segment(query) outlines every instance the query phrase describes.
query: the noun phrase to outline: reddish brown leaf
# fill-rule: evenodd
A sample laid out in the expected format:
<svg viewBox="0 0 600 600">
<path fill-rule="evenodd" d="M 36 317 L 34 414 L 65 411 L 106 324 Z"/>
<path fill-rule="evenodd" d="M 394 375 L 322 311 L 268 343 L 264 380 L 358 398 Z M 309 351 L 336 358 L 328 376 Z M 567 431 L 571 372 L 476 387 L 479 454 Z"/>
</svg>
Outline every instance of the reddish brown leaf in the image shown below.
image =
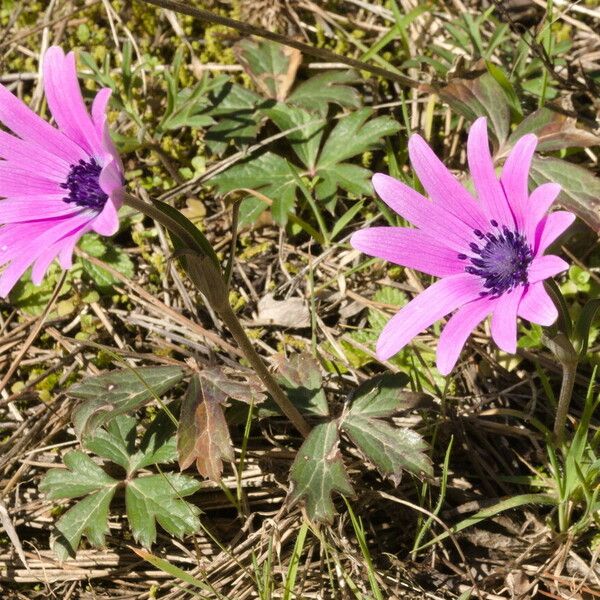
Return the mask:
<svg viewBox="0 0 600 600">
<path fill-rule="evenodd" d="M 453 110 L 462 115 L 471 122 L 481 116 L 487 116 L 488 124 L 501 146 L 508 136 L 510 121 L 510 110 L 505 93 L 500 85 L 490 73 L 486 72 L 479 77 L 472 79 L 455 77 L 445 87 L 438 91 L 441 98 L 450 105 Z"/>
<path fill-rule="evenodd" d="M 550 108 L 544 107 L 528 115 L 519 125 L 510 136 L 501 155 L 507 155 L 509 150 L 519 138 L 528 133 L 534 133 L 538 138 L 539 142 L 537 148 L 537 152 L 549 152 L 572 147 L 587 147 L 600 145 L 600 138 L 592 133 L 577 127 L 575 119 Z"/>
<path fill-rule="evenodd" d="M 246 369 L 226 367 L 210 367 L 202 370 L 201 377 L 208 380 L 228 397 L 241 402 L 257 404 L 264 401 L 265 397 L 263 390 L 263 385 L 258 377 L 251 371 Z"/>
<path fill-rule="evenodd" d="M 178 443 L 179 465 L 181 470 L 187 469 L 195 460 L 198 472 L 203 476 L 214 481 L 220 481 L 223 470 L 223 460 L 234 462 L 234 452 L 226 420 L 223 411 L 222 405 L 228 396 L 211 382 L 200 375 L 196 374 L 192 377 L 185 397 L 182 403 L 178 431 Z"/>
</svg>

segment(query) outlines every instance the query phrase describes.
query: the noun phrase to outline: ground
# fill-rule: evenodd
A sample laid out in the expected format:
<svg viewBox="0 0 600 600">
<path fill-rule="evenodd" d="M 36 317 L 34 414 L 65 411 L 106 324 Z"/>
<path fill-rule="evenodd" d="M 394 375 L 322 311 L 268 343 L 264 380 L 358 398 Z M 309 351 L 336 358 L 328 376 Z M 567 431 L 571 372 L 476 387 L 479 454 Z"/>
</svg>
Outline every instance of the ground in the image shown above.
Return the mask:
<svg viewBox="0 0 600 600">
<path fill-rule="evenodd" d="M 488 116 L 498 166 L 524 122 L 540 137 L 543 159 L 532 171 L 532 184 L 550 180 L 562 184 L 561 206 L 579 217 L 555 248 L 572 266 L 556 280 L 574 322 L 600 290 L 600 169 L 598 165 L 600 102 L 600 2 L 442 0 L 428 4 L 412 0 L 326 1 L 240 0 L 185 3 L 237 21 L 234 28 L 137 0 L 23 2 L 0 2 L 0 82 L 48 119 L 38 71 L 44 51 L 52 44 L 75 50 L 87 100 L 103 85 L 114 89 L 109 115 L 113 137 L 123 158 L 130 194 L 171 204 L 198 226 L 225 266 L 234 252 L 229 301 L 260 355 L 291 391 L 305 393 L 303 412 L 315 428 L 331 417 L 340 423 L 365 382 L 391 376 L 404 409 L 387 412 L 376 432 L 417 431 L 426 445 L 424 468 L 400 474 L 369 459 L 347 432 L 340 435 L 340 455 L 353 493 L 334 494 L 323 519 L 290 492 L 290 469 L 304 440 L 270 404 L 235 339 L 190 283 L 163 226 L 125 206 L 118 234 L 108 239 L 90 234 L 79 246 L 74 267 L 66 274 L 55 264 L 39 288 L 26 276 L 0 305 L 0 521 L 0 586 L 6 598 L 365 598 L 600 598 L 598 425 L 594 366 L 598 366 L 598 318 L 587 323 L 590 343 L 579 359 L 566 446 L 558 449 L 550 437 L 563 371 L 539 327 L 520 321 L 517 355 L 501 353 L 483 326 L 470 339 L 452 376 L 442 377 L 434 365 L 439 326 L 432 327 L 392 360 L 379 362 L 374 342 L 389 316 L 432 282 L 429 276 L 362 255 L 349 245 L 351 233 L 368 225 L 400 224 L 370 187 L 370 172 L 387 172 L 419 188 L 406 154 L 409 133 L 420 132 L 467 187 L 466 132 L 476 116 Z M 115 369 L 128 374 L 139 368 L 158 385 L 173 377 L 158 399 L 151 396 L 98 430 L 120 438 L 130 460 L 137 448 L 163 451 L 138 469 L 129 470 L 88 439 L 77 420 L 83 396 L 74 386 Z M 117 482 L 108 515 L 88 526 L 77 551 L 63 561 L 53 545 L 56 524 L 78 500 L 60 494 L 65 454 L 79 450 Z M 204 424 L 226 438 L 223 473 L 193 456 L 180 477 L 175 437 L 164 406 L 178 419 L 192 372 L 226 388 L 222 411 Z M 146 477 L 171 482 L 162 496 L 147 500 L 135 526 L 128 492 Z M 316 54 L 249 37 L 243 25 L 254 25 L 316 49 Z M 181 510 L 182 532 L 164 522 Z M 81 521 L 98 512 L 82 506 Z M 161 514 L 152 540 L 153 514 Z M 148 442 L 151 431 L 164 441 Z"/>
</svg>

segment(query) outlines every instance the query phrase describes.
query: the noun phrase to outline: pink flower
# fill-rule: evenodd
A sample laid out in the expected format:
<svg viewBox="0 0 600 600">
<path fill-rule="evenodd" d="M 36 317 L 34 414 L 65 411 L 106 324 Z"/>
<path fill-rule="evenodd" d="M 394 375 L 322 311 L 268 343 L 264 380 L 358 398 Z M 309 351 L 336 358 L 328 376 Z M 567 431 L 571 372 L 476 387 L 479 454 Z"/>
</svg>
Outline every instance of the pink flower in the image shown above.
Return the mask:
<svg viewBox="0 0 600 600">
<path fill-rule="evenodd" d="M 374 174 L 373 181 L 374 189 L 392 209 L 417 228 L 375 227 L 356 232 L 351 239 L 352 246 L 364 253 L 441 278 L 403 308 L 387 323 L 378 340 L 377 355 L 382 361 L 392 357 L 417 335 L 436 321 L 455 311 L 441 334 L 437 350 L 437 367 L 443 375 L 452 370 L 469 335 L 487 316 L 491 315 L 491 334 L 496 343 L 504 352 L 515 353 L 517 341 L 517 316 L 547 327 L 557 319 L 557 310 L 544 288 L 543 281 L 567 269 L 569 264 L 557 256 L 544 254 L 547 248 L 576 219 L 572 213 L 563 211 L 546 213 L 560 191 L 560 185 L 547 182 L 528 194 L 528 174 L 537 141 L 536 135 L 528 134 L 518 140 L 507 159 L 499 180 L 495 173 L 489 149 L 486 118 L 480 118 L 470 128 L 467 147 L 468 161 L 478 201 L 465 189 L 446 168 L 420 136 L 414 134 L 409 141 L 409 153 L 412 165 L 429 196 L 429 200 L 401 182 L 383 174 Z"/>
<path fill-rule="evenodd" d="M 32 280 L 36 285 L 41 282 L 52 260 L 57 257 L 63 269 L 71 268 L 74 247 L 83 234 L 92 230 L 106 236 L 114 234 L 119 226 L 117 211 L 121 205 L 124 188 L 123 165 L 109 136 L 105 113 L 111 90 L 106 88 L 100 90 L 94 100 L 90 117 L 87 111 L 78 85 L 74 53 L 65 56 L 60 47 L 50 47 L 44 56 L 43 70 L 45 91 L 49 107 L 57 124 L 58 130 L 39 117 L 4 87 L 0 84 L 0 121 L 12 134 L 0 131 L 0 199 L 0 241 L 0 265 L 6 265 L 0 277 L 0 296 L 5 297 L 27 269 L 32 266 Z"/>
</svg>

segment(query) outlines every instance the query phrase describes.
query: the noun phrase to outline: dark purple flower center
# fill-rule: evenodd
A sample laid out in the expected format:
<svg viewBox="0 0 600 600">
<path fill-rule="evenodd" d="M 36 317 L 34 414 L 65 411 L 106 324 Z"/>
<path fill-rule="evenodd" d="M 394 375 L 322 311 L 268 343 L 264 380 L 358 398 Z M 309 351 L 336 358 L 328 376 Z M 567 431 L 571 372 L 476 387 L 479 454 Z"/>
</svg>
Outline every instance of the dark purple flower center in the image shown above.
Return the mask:
<svg viewBox="0 0 600 600">
<path fill-rule="evenodd" d="M 488 295 L 496 297 L 510 291 L 517 286 L 526 284 L 528 269 L 533 257 L 531 249 L 525 237 L 520 233 L 509 230 L 507 226 L 500 227 L 496 221 L 490 221 L 495 231 L 486 233 L 477 230 L 473 230 L 480 242 L 470 242 L 470 250 L 476 256 L 458 255 L 459 259 L 472 263 L 464 268 L 466 272 L 481 277 L 484 281 L 483 285 L 486 291 L 482 292 L 482 296 Z"/>
<path fill-rule="evenodd" d="M 108 195 L 100 188 L 99 178 L 102 168 L 93 157 L 87 161 L 81 160 L 76 164 L 72 165 L 68 176 L 66 182 L 60 184 L 63 189 L 68 190 L 68 195 L 62 199 L 68 203 L 72 203 L 84 208 L 90 208 L 100 212 L 108 199 Z"/>
</svg>

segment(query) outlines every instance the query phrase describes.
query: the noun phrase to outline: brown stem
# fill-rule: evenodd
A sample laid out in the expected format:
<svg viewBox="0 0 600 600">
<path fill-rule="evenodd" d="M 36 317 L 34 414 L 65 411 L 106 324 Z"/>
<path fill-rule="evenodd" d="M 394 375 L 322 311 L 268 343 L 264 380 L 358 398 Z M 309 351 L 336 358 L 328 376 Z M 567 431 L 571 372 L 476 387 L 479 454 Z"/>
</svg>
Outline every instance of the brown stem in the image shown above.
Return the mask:
<svg viewBox="0 0 600 600">
<path fill-rule="evenodd" d="M 563 376 L 559 398 L 554 426 L 554 437 L 557 445 L 561 445 L 564 440 L 566 423 L 576 377 L 577 362 L 562 362 Z"/>
<path fill-rule="evenodd" d="M 542 340 L 561 364 L 563 375 L 553 430 L 555 443 L 560 446 L 563 442 L 565 437 L 565 430 L 568 413 L 575 382 L 579 356 L 568 337 L 565 333 L 561 332 L 550 338 L 543 334 Z"/>
<path fill-rule="evenodd" d="M 223 25 L 237 30 L 246 35 L 255 35 L 299 50 L 303 53 L 328 62 L 340 62 L 357 69 L 366 71 L 379 76 L 396 81 L 403 85 L 414 88 L 420 87 L 421 83 L 413 79 L 393 71 L 369 64 L 362 61 L 341 55 L 323 48 L 318 48 L 256 26 L 223 16 L 215 14 L 207 10 L 193 7 L 176 0 L 142 0 L 145 2 L 166 9 L 207 21 L 214 24 Z"/>
<path fill-rule="evenodd" d="M 308 436 L 310 432 L 310 427 L 304 418 L 298 410 L 290 401 L 267 368 L 263 361 L 254 348 L 250 340 L 247 336 L 237 317 L 231 308 L 229 304 L 216 309 L 219 315 L 235 339 L 246 358 L 250 363 L 278 406 L 289 420 L 304 437 Z"/>
<path fill-rule="evenodd" d="M 307 437 L 310 432 L 310 427 L 299 411 L 290 401 L 269 371 L 262 359 L 255 350 L 229 303 L 227 287 L 220 269 L 208 257 L 200 255 L 196 249 L 197 245 L 185 227 L 151 204 L 143 201 L 133 196 L 127 195 L 125 200 L 127 204 L 159 222 L 171 233 L 178 237 L 190 249 L 178 252 L 186 258 L 186 271 L 190 279 L 219 315 L 237 342 L 242 352 L 257 374 L 283 413 L 303 436 Z"/>
</svg>

